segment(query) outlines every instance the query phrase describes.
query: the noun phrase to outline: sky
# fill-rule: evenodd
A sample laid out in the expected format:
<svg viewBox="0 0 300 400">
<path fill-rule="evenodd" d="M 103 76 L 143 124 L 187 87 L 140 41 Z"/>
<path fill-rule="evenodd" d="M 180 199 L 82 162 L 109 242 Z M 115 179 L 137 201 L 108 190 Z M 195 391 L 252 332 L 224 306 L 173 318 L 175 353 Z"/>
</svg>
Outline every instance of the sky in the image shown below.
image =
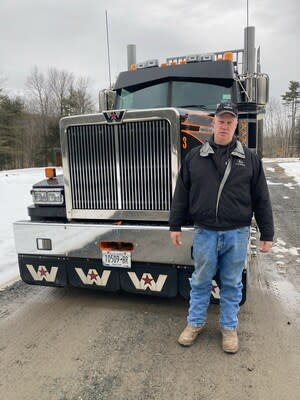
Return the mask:
<svg viewBox="0 0 300 400">
<path fill-rule="evenodd" d="M 44 168 L 32 168 L 30 169 L 16 170 L 0 171 L 0 185 L 1 189 L 0 204 L 1 215 L 0 234 L 0 290 L 19 279 L 19 273 L 13 233 L 13 222 L 20 220 L 28 220 L 27 208 L 32 202 L 30 191 L 33 184 L 36 183 L 44 178 Z M 292 189 L 298 189 L 300 185 L 300 159 L 264 159 L 266 172 L 274 169 L 268 162 L 277 162 L 285 171 L 287 175 L 291 177 L 291 182 L 285 185 Z M 285 243 L 281 241 L 280 243 L 275 243 L 275 247 L 282 252 L 289 252 L 294 255 L 299 255 L 298 249 L 293 248 L 289 249 L 285 247 Z M 61 175 L 62 169 L 58 168 L 57 173 Z M 283 196 L 283 203 L 289 197 Z M 268 181 L 269 186 L 274 184 Z M 282 183 L 276 183 L 278 186 Z"/>
<path fill-rule="evenodd" d="M 137 45 L 137 62 L 157 58 L 163 63 L 167 57 L 243 48 L 244 27 L 247 23 L 247 0 L 233 0 L 229 2 L 221 0 L 154 0 L 147 2 L 135 0 L 128 1 L 122 0 L 0 0 L 0 76 L 8 93 L 21 95 L 26 92 L 25 82 L 33 67 L 37 66 L 40 71 L 46 72 L 51 67 L 72 72 L 77 76 L 90 78 L 90 88 L 96 103 L 98 90 L 109 87 L 109 77 L 106 42 L 105 9 L 108 13 L 112 81 L 116 79 L 118 73 L 127 68 L 127 58 L 126 45 L 133 43 Z M 262 71 L 270 75 L 270 97 L 279 99 L 288 88 L 290 79 L 300 81 L 300 47 L 298 43 L 300 30 L 299 18 L 300 12 L 300 2 L 296 0 L 249 0 L 249 26 L 256 26 L 256 47 L 260 46 Z"/>
</svg>

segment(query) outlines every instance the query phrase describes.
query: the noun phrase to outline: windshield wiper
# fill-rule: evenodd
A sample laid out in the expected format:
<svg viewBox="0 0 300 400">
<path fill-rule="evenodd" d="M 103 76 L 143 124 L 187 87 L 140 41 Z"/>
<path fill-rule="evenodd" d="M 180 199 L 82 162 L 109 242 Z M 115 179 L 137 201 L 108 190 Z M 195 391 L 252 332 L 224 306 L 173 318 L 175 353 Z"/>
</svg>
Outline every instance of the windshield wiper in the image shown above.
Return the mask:
<svg viewBox="0 0 300 400">
<path fill-rule="evenodd" d="M 203 109 L 207 109 L 208 108 L 204 105 L 202 104 L 196 105 L 198 104 L 191 104 L 187 105 L 182 105 L 177 107 L 187 108 L 190 107 Z"/>
</svg>

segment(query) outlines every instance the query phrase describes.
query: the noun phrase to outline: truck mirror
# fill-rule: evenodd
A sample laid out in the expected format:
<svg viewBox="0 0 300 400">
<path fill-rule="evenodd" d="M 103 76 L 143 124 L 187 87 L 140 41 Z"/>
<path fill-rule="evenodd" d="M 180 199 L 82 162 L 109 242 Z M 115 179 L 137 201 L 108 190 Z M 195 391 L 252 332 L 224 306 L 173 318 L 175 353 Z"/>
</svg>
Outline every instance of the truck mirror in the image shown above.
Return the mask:
<svg viewBox="0 0 300 400">
<path fill-rule="evenodd" d="M 266 74 L 261 74 L 256 77 L 257 98 L 257 104 L 261 105 L 265 105 L 268 103 L 269 97 L 269 76 Z"/>
<path fill-rule="evenodd" d="M 116 92 L 112 90 L 108 89 L 104 89 L 99 92 L 99 112 L 110 110 L 113 108 L 115 100 L 116 94 Z"/>
</svg>

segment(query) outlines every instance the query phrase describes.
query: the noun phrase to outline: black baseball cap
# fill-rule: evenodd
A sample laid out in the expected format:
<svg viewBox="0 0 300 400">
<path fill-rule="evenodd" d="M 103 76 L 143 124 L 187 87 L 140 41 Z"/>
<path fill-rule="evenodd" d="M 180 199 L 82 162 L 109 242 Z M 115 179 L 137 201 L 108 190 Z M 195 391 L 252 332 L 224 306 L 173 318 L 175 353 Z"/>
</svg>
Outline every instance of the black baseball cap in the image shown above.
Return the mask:
<svg viewBox="0 0 300 400">
<path fill-rule="evenodd" d="M 236 104 L 228 102 L 224 103 L 220 103 L 216 110 L 215 115 L 221 115 L 227 113 L 231 114 L 237 118 L 238 118 L 238 110 Z"/>
</svg>

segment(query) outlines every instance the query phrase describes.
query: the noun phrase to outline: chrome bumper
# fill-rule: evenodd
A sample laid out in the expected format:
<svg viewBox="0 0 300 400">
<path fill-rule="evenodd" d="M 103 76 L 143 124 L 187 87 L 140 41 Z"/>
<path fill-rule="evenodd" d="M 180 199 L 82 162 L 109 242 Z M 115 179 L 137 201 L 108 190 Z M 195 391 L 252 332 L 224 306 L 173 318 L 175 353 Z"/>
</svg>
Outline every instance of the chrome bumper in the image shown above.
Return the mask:
<svg viewBox="0 0 300 400">
<path fill-rule="evenodd" d="M 175 248 L 172 244 L 170 240 L 169 230 L 167 226 L 116 225 L 110 224 L 66 223 L 58 223 L 22 221 L 14 222 L 14 230 L 16 250 L 18 254 L 76 257 L 81 258 L 101 259 L 102 255 L 99 246 L 99 242 L 104 241 L 129 242 L 134 244 L 134 249 L 132 253 L 132 261 L 164 264 L 187 265 L 194 265 L 191 256 L 192 239 L 194 228 L 182 228 L 183 234 L 183 246 L 179 249 Z M 39 250 L 37 247 L 37 239 L 51 239 L 51 250 Z"/>
</svg>

